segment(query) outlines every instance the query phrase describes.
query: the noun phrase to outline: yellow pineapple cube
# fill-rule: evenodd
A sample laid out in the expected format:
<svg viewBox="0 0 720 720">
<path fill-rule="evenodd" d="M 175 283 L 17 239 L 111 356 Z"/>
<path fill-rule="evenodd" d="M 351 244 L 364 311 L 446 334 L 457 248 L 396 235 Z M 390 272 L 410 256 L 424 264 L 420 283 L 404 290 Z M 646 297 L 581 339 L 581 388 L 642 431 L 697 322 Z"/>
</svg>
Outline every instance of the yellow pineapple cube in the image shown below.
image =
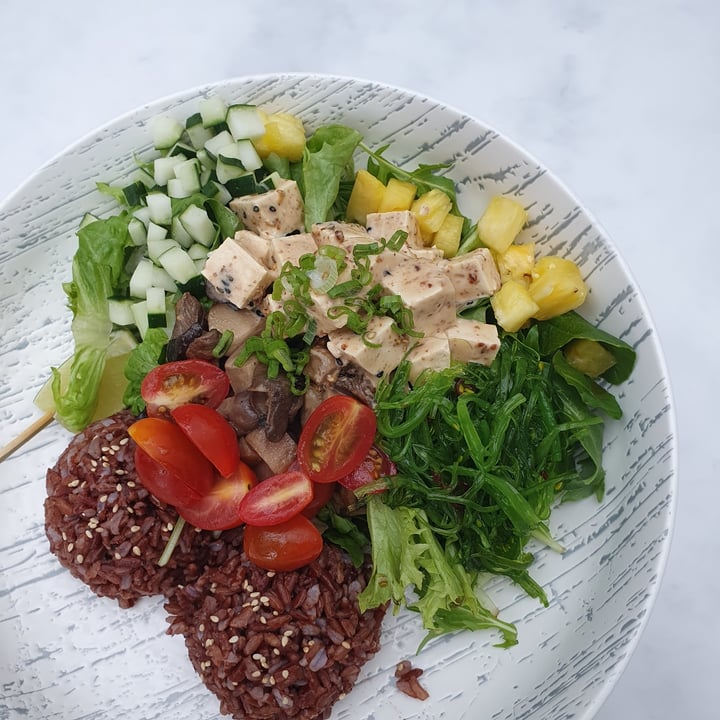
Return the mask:
<svg viewBox="0 0 720 720">
<path fill-rule="evenodd" d="M 593 378 L 600 376 L 616 364 L 615 356 L 599 342 L 594 340 L 580 338 L 573 341 L 565 347 L 563 352 L 569 364 L 586 375 Z"/>
<path fill-rule="evenodd" d="M 522 283 L 513 280 L 509 280 L 489 299 L 497 322 L 506 332 L 516 332 L 539 311 L 539 307 L 530 295 L 527 289 Z"/>
<path fill-rule="evenodd" d="M 450 213 L 445 218 L 442 224 L 438 230 L 433 236 L 432 244 L 436 248 L 442 251 L 445 258 L 450 258 L 455 256 L 459 247 L 462 235 L 463 225 L 464 221 L 463 217 Z"/>
<path fill-rule="evenodd" d="M 387 184 L 377 212 L 383 212 L 406 211 L 410 209 L 417 192 L 416 186 L 412 183 L 399 180 L 395 178 L 389 178 Z"/>
<path fill-rule="evenodd" d="M 529 294 L 539 307 L 534 316 L 537 320 L 547 320 L 575 309 L 583 303 L 587 295 L 588 290 L 577 265 L 571 260 L 554 256 L 546 256 L 538 260 L 533 270 L 533 278 L 528 288 Z"/>
<path fill-rule="evenodd" d="M 425 244 L 428 245 L 432 242 L 432 237 L 439 229 L 452 208 L 452 202 L 449 196 L 436 187 L 417 198 L 413 203 L 411 207 L 411 211 L 416 218 Z"/>
<path fill-rule="evenodd" d="M 377 212 L 386 187 L 381 181 L 366 170 L 361 169 L 357 172 L 347 207 L 347 216 L 348 220 L 366 224 L 368 214 Z"/>
<path fill-rule="evenodd" d="M 512 198 L 504 196 L 494 196 L 478 222 L 477 230 L 481 241 L 489 248 L 497 253 L 504 253 L 515 240 L 517 236 L 527 221 L 527 213 L 522 205 Z"/>
<path fill-rule="evenodd" d="M 503 283 L 509 280 L 514 280 L 528 287 L 532 279 L 532 272 L 535 262 L 535 243 L 530 243 L 516 244 L 510 245 L 506 251 L 502 253 L 496 253 L 495 258 L 501 280 Z"/>
<path fill-rule="evenodd" d="M 299 161 L 302 157 L 306 142 L 306 136 L 303 122 L 299 117 L 286 113 L 279 112 L 272 114 L 262 114 L 266 133 L 252 141 L 259 155 L 264 159 L 273 152 L 293 162 Z"/>
</svg>

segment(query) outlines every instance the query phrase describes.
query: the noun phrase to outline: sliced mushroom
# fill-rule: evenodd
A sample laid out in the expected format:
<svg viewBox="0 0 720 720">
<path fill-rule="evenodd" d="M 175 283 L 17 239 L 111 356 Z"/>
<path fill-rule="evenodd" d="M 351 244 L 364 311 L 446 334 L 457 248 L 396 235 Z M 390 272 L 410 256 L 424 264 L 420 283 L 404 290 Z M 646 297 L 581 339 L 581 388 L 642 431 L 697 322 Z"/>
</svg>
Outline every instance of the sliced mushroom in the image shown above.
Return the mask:
<svg viewBox="0 0 720 720">
<path fill-rule="evenodd" d="M 197 359 L 213 361 L 216 360 L 213 352 L 221 338 L 221 334 L 216 330 L 210 330 L 204 332 L 198 337 L 192 340 L 188 346 L 185 354 L 188 359 Z"/>
<path fill-rule="evenodd" d="M 333 384 L 337 379 L 341 369 L 336 358 L 327 350 L 324 344 L 316 344 L 311 347 L 309 353 L 309 359 L 304 371 L 310 380 L 312 382 L 319 386 L 323 386 L 329 384 Z"/>
<path fill-rule="evenodd" d="M 246 441 L 250 446 L 262 459 L 270 468 L 273 473 L 277 474 L 285 471 L 296 458 L 297 446 L 294 440 L 287 433 L 277 442 L 273 442 L 269 441 L 263 428 L 257 428 L 246 435 Z"/>
<path fill-rule="evenodd" d="M 258 414 L 253 404 L 250 392 L 244 391 L 233 395 L 225 399 L 218 408 L 218 412 L 226 418 L 233 427 L 238 435 L 244 435 L 254 430 L 260 426 L 262 419 Z"/>
<path fill-rule="evenodd" d="M 166 347 L 166 358 L 167 362 L 185 359 L 187 351 L 192 342 L 201 337 L 205 331 L 201 324 L 195 323 L 187 328 L 181 334 L 171 337 Z"/>
<path fill-rule="evenodd" d="M 290 419 L 290 411 L 294 404 L 294 397 L 290 389 L 290 382 L 286 376 L 281 375 L 268 381 L 267 408 L 266 424 L 265 429 L 267 437 L 270 442 L 278 442 L 286 432 Z"/>
<path fill-rule="evenodd" d="M 335 388 L 347 394 L 351 395 L 371 407 L 373 407 L 376 388 L 377 386 L 377 378 L 371 375 L 363 369 L 356 365 L 352 364 L 345 364 L 341 370 L 335 383 Z"/>
</svg>

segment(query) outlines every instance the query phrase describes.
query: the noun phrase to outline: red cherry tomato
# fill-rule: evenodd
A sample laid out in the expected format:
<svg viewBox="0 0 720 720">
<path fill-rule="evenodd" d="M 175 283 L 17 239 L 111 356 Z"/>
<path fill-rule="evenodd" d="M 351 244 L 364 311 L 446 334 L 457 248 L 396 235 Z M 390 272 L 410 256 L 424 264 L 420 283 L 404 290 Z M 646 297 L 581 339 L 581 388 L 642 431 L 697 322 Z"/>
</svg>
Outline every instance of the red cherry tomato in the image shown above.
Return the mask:
<svg viewBox="0 0 720 720">
<path fill-rule="evenodd" d="M 243 542 L 245 553 L 250 561 L 263 569 L 275 571 L 288 571 L 297 569 L 314 561 L 321 553 L 323 546 L 322 536 L 313 523 L 300 513 L 282 524 L 266 527 L 249 526 L 245 528 Z"/>
<path fill-rule="evenodd" d="M 227 477 L 218 478 L 209 493 L 204 496 L 198 503 L 191 506 L 178 509 L 179 514 L 188 522 L 195 527 L 206 530 L 224 530 L 236 527 L 242 524 L 239 515 L 240 503 L 257 481 L 254 473 L 246 464 L 241 462 L 234 472 Z"/>
<path fill-rule="evenodd" d="M 360 402 L 347 396 L 333 396 L 322 402 L 310 416 L 301 433 L 298 445 L 298 458 L 301 465 L 313 482 L 332 482 L 340 479 L 356 468 L 367 454 L 374 441 L 376 429 L 376 419 L 372 409 Z"/>
<path fill-rule="evenodd" d="M 249 526 L 265 527 L 284 522 L 302 511 L 313 500 L 313 484 L 303 472 L 295 471 L 272 476 L 260 482 L 243 498 L 239 510 L 239 518 Z"/>
<path fill-rule="evenodd" d="M 156 464 L 161 466 L 162 470 L 155 469 L 141 457 L 138 475 L 141 481 L 151 493 L 156 494 L 156 490 L 164 494 L 155 496 L 170 504 L 182 507 L 194 504 L 210 491 L 215 478 L 215 473 L 212 465 L 187 439 L 182 430 L 171 421 L 160 418 L 146 418 L 137 421 L 129 427 L 128 432 L 137 445 Z"/>
<path fill-rule="evenodd" d="M 381 477 L 393 475 L 397 474 L 397 469 L 395 465 L 385 453 L 376 446 L 374 444 L 358 467 L 338 481 L 342 485 L 347 488 L 354 491 L 377 480 Z M 377 488 L 372 494 L 383 492 L 384 488 Z"/>
<path fill-rule="evenodd" d="M 193 403 L 189 403 L 173 409 L 169 412 L 173 419 L 189 439 L 200 451 L 217 469 L 221 476 L 225 477 L 231 475 L 235 470 L 240 462 L 240 456 L 237 436 L 233 428 L 224 417 L 214 409 L 208 406 Z"/>
<path fill-rule="evenodd" d="M 338 484 L 334 483 L 313 483 L 313 500 L 302 510 L 302 514 L 311 520 L 330 500 Z"/>
<path fill-rule="evenodd" d="M 229 378 L 221 369 L 209 362 L 201 360 L 182 360 L 159 365 L 148 373 L 141 384 L 141 395 L 147 406 L 148 415 L 152 417 L 165 415 L 171 410 L 187 403 L 197 403 L 216 408 L 229 393 Z"/>
</svg>

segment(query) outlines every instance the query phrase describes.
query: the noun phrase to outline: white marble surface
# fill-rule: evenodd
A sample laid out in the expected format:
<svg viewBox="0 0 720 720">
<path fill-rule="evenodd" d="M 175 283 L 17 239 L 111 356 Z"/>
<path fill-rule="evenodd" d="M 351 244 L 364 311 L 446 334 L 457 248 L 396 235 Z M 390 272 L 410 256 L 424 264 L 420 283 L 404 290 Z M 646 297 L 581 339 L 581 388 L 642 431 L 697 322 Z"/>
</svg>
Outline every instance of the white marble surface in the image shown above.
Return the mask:
<svg viewBox="0 0 720 720">
<path fill-rule="evenodd" d="M 92 129 L 145 102 L 194 85 L 232 76 L 278 71 L 316 71 L 374 79 L 422 92 L 481 118 L 518 142 L 563 179 L 602 223 L 630 267 L 649 304 L 664 347 L 675 396 L 680 442 L 679 494 L 673 543 L 664 582 L 643 636 L 623 676 L 597 716 L 598 720 L 685 717 L 696 719 L 716 717 L 715 687 L 711 679 L 720 632 L 716 611 L 720 589 L 717 570 L 720 453 L 713 410 L 720 400 L 716 376 L 720 343 L 712 325 L 720 308 L 716 288 L 716 170 L 720 156 L 720 43 L 720 6 L 713 0 L 609 0 L 604 3 L 563 0 L 541 3 L 524 0 L 464 1 L 432 6 L 410 1 L 368 0 L 360 4 L 337 0 L 321 11 L 312 4 L 289 2 L 186 2 L 133 4 L 5 0 L 0 6 L 0 75 L 3 171 L 0 175 L 0 197 L 4 197 L 49 158 Z"/>
</svg>

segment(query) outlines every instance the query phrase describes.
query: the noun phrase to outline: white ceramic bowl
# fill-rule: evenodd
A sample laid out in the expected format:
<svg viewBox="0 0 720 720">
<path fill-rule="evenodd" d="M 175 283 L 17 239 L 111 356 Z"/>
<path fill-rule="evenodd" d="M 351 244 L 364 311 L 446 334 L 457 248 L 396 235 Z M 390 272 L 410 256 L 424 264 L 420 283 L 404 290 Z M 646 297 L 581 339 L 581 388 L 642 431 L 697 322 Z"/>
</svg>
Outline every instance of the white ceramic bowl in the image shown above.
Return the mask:
<svg viewBox="0 0 720 720">
<path fill-rule="evenodd" d="M 592 291 L 581 312 L 590 320 L 634 345 L 639 355 L 636 370 L 619 392 L 624 418 L 608 424 L 605 438 L 606 496 L 601 504 L 592 499 L 559 507 L 551 519 L 551 531 L 567 549 L 563 556 L 539 548 L 533 574 L 546 589 L 551 605 L 545 609 L 501 578 L 488 587 L 504 618 L 517 624 L 520 644 L 507 650 L 494 647 L 496 635 L 464 633 L 432 642 L 418 657 L 413 656 L 423 633 L 416 616 L 405 612 L 386 619 L 383 649 L 364 669 L 354 692 L 335 706 L 333 718 L 388 720 L 400 718 L 585 719 L 593 716 L 626 664 L 644 626 L 659 585 L 670 543 L 676 476 L 676 455 L 670 387 L 655 330 L 632 275 L 596 221 L 550 172 L 491 127 L 429 98 L 374 82 L 326 76 L 290 74 L 233 79 L 165 98 L 130 113 L 93 132 L 46 165 L 0 207 L 0 282 L 1 446 L 38 415 L 31 403 L 49 368 L 71 353 L 70 318 L 60 284 L 68 279 L 77 223 L 85 212 L 110 210 L 111 201 L 95 192 L 95 180 L 117 181 L 133 169 L 133 151 L 151 151 L 147 120 L 161 112 L 187 117 L 203 96 L 217 92 L 228 101 L 253 103 L 302 115 L 309 129 L 326 122 L 346 123 L 360 130 L 372 147 L 393 143 L 386 156 L 413 167 L 418 163 L 452 162 L 464 214 L 477 217 L 493 193 L 513 193 L 529 210 L 530 224 L 523 234 L 542 248 L 578 261 Z M 129 717 L 215 719 L 218 701 L 205 690 L 189 664 L 181 638 L 166 637 L 161 599 L 143 600 L 132 610 L 120 610 L 113 601 L 99 599 L 66 572 L 49 552 L 43 529 L 44 474 L 65 446 L 70 435 L 56 425 L 48 428 L 2 465 L 0 543 L 0 682 L 3 688 L 0 717 L 116 719 Z M 426 671 L 421 680 L 431 695 L 425 703 L 405 697 L 394 687 L 394 664 L 407 657 Z"/>
</svg>

